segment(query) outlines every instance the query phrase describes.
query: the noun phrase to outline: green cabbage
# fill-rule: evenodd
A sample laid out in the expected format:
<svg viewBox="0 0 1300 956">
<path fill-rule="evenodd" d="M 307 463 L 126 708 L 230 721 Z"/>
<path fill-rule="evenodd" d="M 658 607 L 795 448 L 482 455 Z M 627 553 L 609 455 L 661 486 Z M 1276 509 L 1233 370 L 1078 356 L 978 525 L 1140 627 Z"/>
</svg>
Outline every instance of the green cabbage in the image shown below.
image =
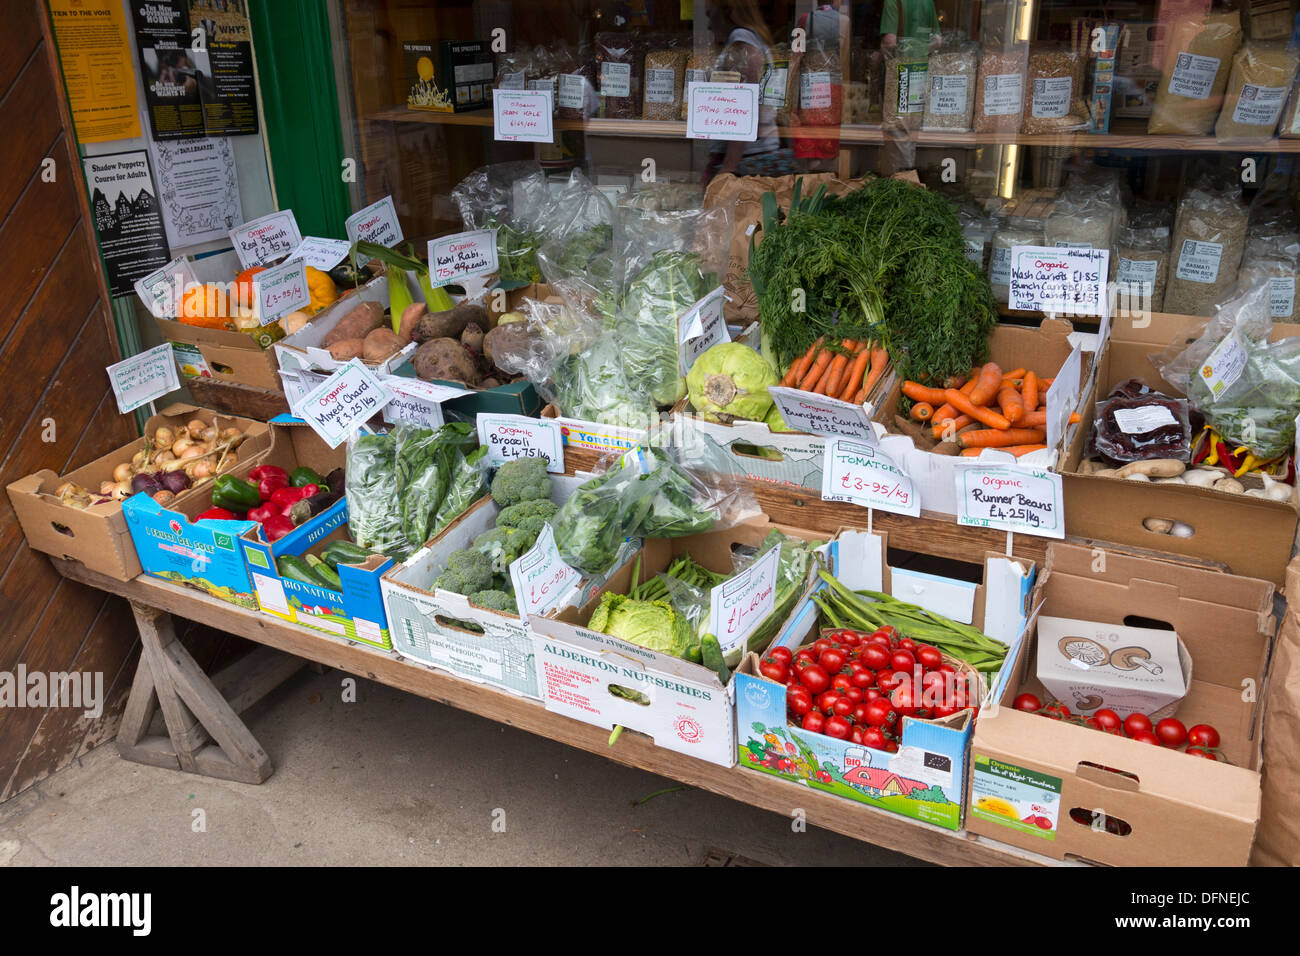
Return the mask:
<svg viewBox="0 0 1300 956">
<path fill-rule="evenodd" d="M 666 601 L 646 601 L 636 600 L 624 595 L 606 592 L 588 624 L 588 628 L 654 651 L 680 657 L 684 655 L 694 636 L 689 623 Z"/>
<path fill-rule="evenodd" d="M 774 368 L 752 348 L 738 342 L 724 342 L 712 346 L 697 359 L 685 377 L 692 405 L 700 416 L 708 420 L 719 421 L 742 419 L 761 422 L 774 405 L 767 388 L 778 384 L 780 379 Z"/>
</svg>

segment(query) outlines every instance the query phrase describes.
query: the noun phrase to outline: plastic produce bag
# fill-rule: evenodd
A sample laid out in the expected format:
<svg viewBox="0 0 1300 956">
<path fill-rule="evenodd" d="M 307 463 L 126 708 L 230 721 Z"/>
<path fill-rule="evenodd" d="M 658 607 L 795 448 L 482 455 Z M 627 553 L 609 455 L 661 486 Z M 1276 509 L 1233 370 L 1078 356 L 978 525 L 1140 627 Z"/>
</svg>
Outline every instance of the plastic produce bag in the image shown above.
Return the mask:
<svg viewBox="0 0 1300 956">
<path fill-rule="evenodd" d="M 607 288 L 613 278 L 614 268 L 612 255 L 614 207 L 580 170 L 573 170 L 569 179 L 552 197 L 552 214 L 543 226 L 544 238 L 538 252 L 538 260 L 543 276 L 549 284 L 568 279 L 582 282 L 594 290 Z"/>
<path fill-rule="evenodd" d="M 372 434 L 357 432 L 348 438 L 346 454 L 346 478 L 349 531 L 353 540 L 362 547 L 392 556 L 409 554 L 402 527 L 402 516 L 396 494 L 396 442 L 391 433 Z"/>
<path fill-rule="evenodd" d="M 537 162 L 519 161 L 485 166 L 473 171 L 452 190 L 451 197 L 460 213 L 466 230 L 496 228 L 501 283 L 509 288 L 541 280 L 541 275 L 537 259 L 537 250 L 542 241 L 542 232 L 553 208 L 545 175 Z"/>
</svg>

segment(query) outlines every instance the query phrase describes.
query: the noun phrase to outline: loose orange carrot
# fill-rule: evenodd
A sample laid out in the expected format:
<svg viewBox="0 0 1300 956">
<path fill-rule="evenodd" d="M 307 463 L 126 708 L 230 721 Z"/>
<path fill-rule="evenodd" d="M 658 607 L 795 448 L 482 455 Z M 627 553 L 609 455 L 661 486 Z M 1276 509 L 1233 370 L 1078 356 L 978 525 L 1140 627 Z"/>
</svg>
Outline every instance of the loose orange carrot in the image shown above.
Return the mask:
<svg viewBox="0 0 1300 956">
<path fill-rule="evenodd" d="M 929 403 L 923 402 L 919 402 L 914 404 L 910 412 L 911 418 L 919 422 L 925 422 L 931 419 L 933 415 L 933 408 Z"/>
<path fill-rule="evenodd" d="M 958 391 L 950 389 L 945 393 L 949 404 L 953 405 L 958 411 L 992 428 L 1005 430 L 1010 428 L 1011 423 L 1002 415 L 974 403 L 972 399 Z"/>
<path fill-rule="evenodd" d="M 863 391 L 868 396 L 883 375 L 889 364 L 889 358 L 887 350 L 882 347 L 871 347 L 870 369 L 864 382 Z"/>
<path fill-rule="evenodd" d="M 1076 411 L 1075 413 L 1071 413 L 1068 419 L 1068 424 L 1078 424 L 1081 420 L 1081 416 Z"/>
<path fill-rule="evenodd" d="M 1037 409 L 1039 401 L 1038 389 L 1039 385 L 1037 377 L 1034 372 L 1030 371 L 1025 374 L 1022 389 L 1022 401 L 1026 412 L 1032 412 Z"/>
<path fill-rule="evenodd" d="M 855 356 L 845 377 L 845 384 L 838 397 L 844 401 L 852 401 L 853 396 L 862 388 L 864 377 L 870 361 L 870 350 L 864 347 Z"/>
<path fill-rule="evenodd" d="M 1025 377 L 1026 373 L 1026 368 L 1021 367 L 1009 372 L 1003 372 L 1001 376 L 1004 379 L 1019 379 Z"/>
<path fill-rule="evenodd" d="M 813 391 L 817 394 L 827 395 L 836 394 L 833 390 L 847 368 L 848 356 L 840 352 L 832 359 L 829 370 Z"/>
<path fill-rule="evenodd" d="M 812 344 L 804 355 L 795 360 L 781 382 L 781 386 L 791 386 L 796 385 L 807 371 L 823 341 L 820 337 Z"/>
<path fill-rule="evenodd" d="M 1003 430 L 994 428 L 965 432 L 958 438 L 964 448 L 999 447 L 1017 445 L 1042 443 L 1045 439 L 1045 432 L 1041 429 L 1012 428 Z"/>
<path fill-rule="evenodd" d="M 1026 428 L 1046 428 L 1046 407 L 1028 413 L 1015 423 L 1017 427 Z M 1082 417 L 1077 413 L 1071 413 L 1068 420 L 1068 424 L 1076 424 L 1080 422 Z"/>
<path fill-rule="evenodd" d="M 816 356 L 808 372 L 803 379 L 797 386 L 800 390 L 812 391 L 823 377 L 831 362 L 832 354 L 829 350 L 822 348 Z"/>
<path fill-rule="evenodd" d="M 969 395 L 970 402 L 977 406 L 987 406 L 995 400 L 1001 384 L 1001 372 L 996 363 L 989 362 L 980 370 L 978 383 Z"/>
<path fill-rule="evenodd" d="M 914 381 L 905 381 L 902 386 L 902 391 L 905 396 L 915 401 L 928 403 L 934 406 L 939 406 L 946 401 L 945 390 L 941 389 L 928 387 Z"/>
<path fill-rule="evenodd" d="M 1045 396 L 1054 381 L 1054 378 L 1043 378 L 1039 377 L 1039 389 L 1040 401 L 1045 401 Z"/>
<path fill-rule="evenodd" d="M 1020 457 L 1034 451 L 1046 448 L 1046 444 L 1024 444 L 1026 445 L 1006 446 L 998 447 L 999 451 L 1011 453 L 1017 457 Z M 965 457 L 978 457 L 984 449 L 983 447 L 970 447 L 962 450 L 961 455 Z"/>
<path fill-rule="evenodd" d="M 1019 391 L 1011 387 L 1004 387 L 999 392 L 997 398 L 998 405 L 1004 417 L 1014 425 L 1027 413 Z"/>
<path fill-rule="evenodd" d="M 963 428 L 973 423 L 973 419 L 967 415 L 961 415 L 956 418 L 943 421 L 932 425 L 931 434 L 936 441 L 956 441 L 958 432 Z"/>
<path fill-rule="evenodd" d="M 860 405 L 865 401 L 866 394 L 865 389 L 859 388 L 851 400 L 853 404 Z"/>
</svg>

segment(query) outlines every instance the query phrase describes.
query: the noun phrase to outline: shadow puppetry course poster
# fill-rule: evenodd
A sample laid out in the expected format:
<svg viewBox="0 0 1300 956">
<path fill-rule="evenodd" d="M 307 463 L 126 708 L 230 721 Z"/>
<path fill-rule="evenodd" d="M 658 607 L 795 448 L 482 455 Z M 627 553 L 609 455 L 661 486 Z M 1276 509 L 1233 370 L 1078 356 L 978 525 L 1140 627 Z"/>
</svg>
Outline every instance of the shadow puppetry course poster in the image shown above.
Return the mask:
<svg viewBox="0 0 1300 956">
<path fill-rule="evenodd" d="M 107 271 L 111 296 L 134 295 L 134 282 L 167 263 L 171 258 L 146 151 L 137 150 L 84 158 L 83 163 L 87 184 L 91 194 L 91 211 Z"/>
</svg>

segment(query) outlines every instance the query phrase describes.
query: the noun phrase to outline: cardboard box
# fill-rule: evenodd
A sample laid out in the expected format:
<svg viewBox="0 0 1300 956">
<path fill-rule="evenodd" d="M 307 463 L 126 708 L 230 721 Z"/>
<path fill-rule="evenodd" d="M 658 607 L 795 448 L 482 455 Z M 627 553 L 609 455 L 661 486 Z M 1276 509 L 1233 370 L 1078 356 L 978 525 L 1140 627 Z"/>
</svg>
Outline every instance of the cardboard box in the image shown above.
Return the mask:
<svg viewBox="0 0 1300 956">
<path fill-rule="evenodd" d="M 1138 619 L 1168 625 L 1182 637 L 1195 664 L 1195 675 L 1176 715 L 1184 724 L 1210 723 L 1220 731 L 1225 764 L 1011 708 L 1011 701 L 1021 692 L 1046 693 L 1032 674 L 1038 636 L 1034 626 L 1016 655 L 996 706 L 982 709 L 974 731 L 968 831 L 1059 859 L 1069 858 L 1114 865 L 1246 866 L 1260 812 L 1260 730 L 1269 650 L 1276 624 L 1272 617 L 1273 586 L 1267 582 L 1198 569 L 1146 557 L 1055 542 L 1049 545 L 1047 568 L 1034 599 L 1045 615 L 1093 618 L 1119 625 Z"/>
<path fill-rule="evenodd" d="M 467 547 L 474 538 L 495 526 L 499 509 L 489 495 L 485 496 L 403 563 L 390 569 L 382 578 L 381 588 L 387 616 L 391 626 L 394 651 L 477 683 L 484 683 L 531 699 L 540 699 L 532 636 L 520 615 L 476 607 L 463 595 L 433 587 L 451 552 Z M 584 480 L 552 475 L 552 500 L 561 504 Z M 573 601 L 587 601 L 598 594 L 604 579 L 585 579 Z M 628 557 L 635 549 L 628 546 L 623 557 Z"/>
<path fill-rule="evenodd" d="M 493 57 L 485 41 L 443 41 L 403 42 L 402 47 L 407 87 L 407 107 L 414 109 L 426 109 L 441 112 L 457 112 L 491 107 L 494 76 Z"/>
<path fill-rule="evenodd" d="M 1136 712 L 1156 720 L 1172 715 L 1187 690 L 1192 664 L 1190 656 L 1177 634 L 1163 629 L 1118 626 L 1111 623 L 1061 618 L 1043 615 L 1038 618 L 1037 678 L 1056 700 L 1066 703 L 1072 710 L 1087 715 L 1100 708 L 1112 709 L 1123 719 Z"/>
<path fill-rule="evenodd" d="M 1297 503 L 1232 494 L 1184 484 L 1158 484 L 1079 474 L 1087 436 L 1093 425 L 1096 401 L 1107 397 L 1114 386 L 1135 377 L 1168 396 L 1183 397 L 1181 392 L 1158 375 L 1147 356 L 1161 351 L 1178 337 L 1196 338 L 1207 319 L 1154 313 L 1145 324 L 1130 322 L 1117 323 L 1098 362 L 1095 388 L 1079 407 L 1083 422 L 1070 439 L 1062 472 L 1067 534 L 1173 554 L 1226 567 L 1230 572 L 1282 584 L 1300 520 Z M 1142 523 L 1149 516 L 1185 523 L 1194 530 L 1190 537 L 1150 532 Z M 1272 335 L 1274 339 L 1300 335 L 1300 326 L 1275 322 Z M 1260 487 L 1259 478 L 1241 478 L 1248 487 Z"/>
<path fill-rule="evenodd" d="M 146 495 L 135 495 L 124 504 L 125 519 L 144 572 L 254 610 L 258 608 L 257 598 L 239 539 L 258 527 L 256 522 L 207 520 L 199 522 L 192 520 L 211 506 L 211 485 L 205 485 L 206 490 L 179 500 L 170 509 L 163 508 Z M 310 427 L 300 423 L 295 425 L 273 425 L 270 450 L 254 460 L 242 460 L 230 473 L 243 479 L 258 465 L 277 465 L 290 471 L 301 462 L 324 474 L 343 464 L 344 449 L 330 450 Z"/>
<path fill-rule="evenodd" d="M 63 506 L 56 497 L 57 488 L 66 481 L 74 482 L 96 495 L 102 482 L 111 480 L 116 465 L 131 461 L 135 454 L 147 447 L 148 437 L 141 437 L 124 447 L 103 456 L 61 477 L 46 469 L 8 484 L 9 498 L 30 547 L 47 554 L 78 561 L 90 569 L 124 582 L 140 574 L 142 567 L 128 529 L 121 501 L 111 501 L 82 510 Z M 268 425 L 185 404 L 173 404 L 146 422 L 145 436 L 152 436 L 160 426 L 176 429 L 195 418 L 223 427 L 240 427 L 247 436 L 236 452 L 241 461 L 257 461 L 270 447 L 273 439 Z M 207 502 L 211 489 L 210 481 L 177 497 L 178 506 L 191 498 Z"/>
<path fill-rule="evenodd" d="M 634 447 L 647 436 L 643 431 L 561 416 L 559 408 L 551 403 L 542 408 L 539 418 L 555 420 L 560 424 L 562 443 L 565 448 L 594 453 L 598 455 L 621 454 Z"/>
<path fill-rule="evenodd" d="M 304 370 L 331 374 L 347 362 L 335 360 L 321 343 L 345 315 L 364 302 L 377 302 L 386 310 L 389 300 L 387 275 L 382 274 L 364 284 L 353 294 L 340 299 L 323 310 L 309 323 L 293 334 L 285 337 L 274 344 L 274 355 L 279 369 L 291 371 Z M 363 362 L 378 374 L 386 374 L 404 363 L 417 347 L 417 343 L 409 343 L 400 352 L 381 362 Z M 413 278 L 408 276 L 408 285 L 416 301 L 423 301 L 423 296 Z"/>
<path fill-rule="evenodd" d="M 618 725 L 651 737 L 658 746 L 725 766 L 735 765 L 734 679 L 724 688 L 714 671 L 682 659 L 643 648 L 585 628 L 601 597 L 594 594 L 581 608 L 567 607 L 552 617 L 534 618 L 530 623 L 535 640 L 540 690 L 548 710 L 608 729 Z M 757 547 L 774 525 L 763 517 L 732 528 L 678 539 L 645 540 L 638 566 L 642 582 L 653 577 L 679 556 L 688 555 L 712 571 L 732 573 L 734 547 Z M 602 590 L 625 594 L 631 585 L 633 567 L 626 564 L 611 576 Z M 639 691 L 645 702 L 638 702 L 610 691 L 613 686 Z M 793 528 L 781 527 L 784 532 L 814 541 L 818 536 Z"/>
<path fill-rule="evenodd" d="M 801 432 L 777 432 L 760 422 L 737 421 L 732 424 L 709 422 L 690 413 L 688 400 L 684 399 L 671 410 L 674 423 L 693 428 L 720 449 L 720 456 L 731 464 L 730 473 L 769 486 L 821 493 L 822 469 L 826 443 L 826 436 Z"/>
<path fill-rule="evenodd" d="M 959 829 L 965 804 L 966 756 L 975 717 L 969 709 L 938 721 L 903 717 L 901 745 L 895 755 L 788 725 L 784 688 L 756 673 L 753 657 L 736 677 L 738 762 L 744 767 L 949 829 Z M 1014 647 L 1026 621 L 1035 568 L 1004 556 L 986 554 L 980 584 L 890 567 L 887 560 L 887 536 L 843 530 L 831 546 L 832 569 L 837 578 L 854 589 L 881 590 L 977 627 Z M 808 598 L 775 643 L 793 650 L 816 638 L 820 612 Z M 995 677 L 991 694 L 999 693 L 1006 667 Z M 826 586 L 819 581 L 813 592 Z"/>
<path fill-rule="evenodd" d="M 956 463 L 969 461 L 961 457 L 956 442 L 933 442 L 928 428 L 897 414 L 902 384 L 901 380 L 895 382 L 877 407 L 873 420 L 883 425 L 889 433 L 907 437 L 907 441 L 881 440 L 881 447 L 911 478 L 923 510 L 950 515 L 956 515 Z M 989 336 L 990 359 L 1006 370 L 1022 367 L 1033 370 L 1041 377 L 1055 377 L 1072 353 L 1070 338 L 1073 328 L 1068 321 L 1044 318 L 1038 328 L 999 324 Z M 1021 464 L 1056 469 L 1061 448 L 1048 448 L 1017 459 Z M 1081 357 L 1080 379 L 1076 387 L 1080 398 L 1085 393 L 1093 371 L 1093 353 L 1084 351 Z M 1065 440 L 1082 429 L 1076 425 L 1067 428 Z M 1053 389 L 1071 384 L 1060 381 L 1053 384 Z M 1004 454 L 995 457 L 1010 462 L 1012 457 Z"/>
<path fill-rule="evenodd" d="M 1149 118 L 1153 110 L 1161 75 L 1158 69 L 1151 68 L 1135 69 L 1121 73 L 1117 72 L 1114 79 L 1114 89 L 1111 106 L 1113 115 L 1117 118 Z"/>
</svg>

